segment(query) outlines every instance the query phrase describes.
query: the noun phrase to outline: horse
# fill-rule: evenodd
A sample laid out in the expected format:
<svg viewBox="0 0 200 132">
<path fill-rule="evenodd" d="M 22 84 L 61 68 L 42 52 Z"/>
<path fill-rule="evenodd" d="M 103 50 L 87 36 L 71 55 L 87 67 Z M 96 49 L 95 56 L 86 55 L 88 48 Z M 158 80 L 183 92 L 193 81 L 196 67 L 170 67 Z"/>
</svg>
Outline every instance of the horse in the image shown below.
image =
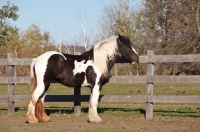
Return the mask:
<svg viewBox="0 0 200 132">
<path fill-rule="evenodd" d="M 60 83 L 69 87 L 79 87 L 86 86 L 91 88 L 91 93 L 89 103 L 88 118 L 88 122 L 101 122 L 101 119 L 98 114 L 97 111 L 98 100 L 102 86 L 108 82 L 110 78 L 110 71 L 116 61 L 134 63 L 139 63 L 139 57 L 137 53 L 133 47 L 131 42 L 129 38 L 119 35 L 109 38 L 96 44 L 91 50 L 87 51 L 80 55 L 76 55 L 64 54 L 59 52 L 53 51 L 49 51 L 41 55 L 32 61 L 30 71 L 30 102 L 28 106 L 28 110 L 26 116 L 26 122 L 29 123 L 50 122 L 51 121 L 49 117 L 46 113 L 44 109 L 44 98 L 52 80 L 55 80 Z"/>
</svg>

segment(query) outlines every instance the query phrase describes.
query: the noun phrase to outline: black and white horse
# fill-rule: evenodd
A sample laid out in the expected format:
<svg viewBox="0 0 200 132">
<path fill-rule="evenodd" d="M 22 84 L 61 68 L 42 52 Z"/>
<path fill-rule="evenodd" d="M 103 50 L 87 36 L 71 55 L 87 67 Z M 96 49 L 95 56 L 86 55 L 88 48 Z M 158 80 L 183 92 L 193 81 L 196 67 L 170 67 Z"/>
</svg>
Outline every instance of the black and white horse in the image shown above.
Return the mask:
<svg viewBox="0 0 200 132">
<path fill-rule="evenodd" d="M 120 60 L 121 61 L 133 63 L 138 63 L 140 58 L 132 46 L 132 44 L 128 37 L 118 35 L 118 36 L 113 37 L 101 42 L 94 46 L 94 48 L 86 52 L 81 55 L 76 55 L 64 54 L 54 51 L 47 52 L 34 59 L 31 65 L 31 69 L 30 73 L 31 81 L 30 83 L 31 87 L 31 97 L 27 112 L 26 117 L 27 122 L 32 123 L 45 122 L 49 122 L 50 118 L 46 114 L 44 107 L 44 99 L 47 91 L 50 85 L 51 80 L 55 80 L 64 85 L 71 87 L 77 87 L 86 86 L 91 87 L 92 90 L 89 103 L 88 122 L 100 122 L 101 118 L 98 116 L 97 109 L 98 101 L 101 89 L 104 84 L 108 82 L 110 77 L 109 73 L 115 62 Z"/>
</svg>

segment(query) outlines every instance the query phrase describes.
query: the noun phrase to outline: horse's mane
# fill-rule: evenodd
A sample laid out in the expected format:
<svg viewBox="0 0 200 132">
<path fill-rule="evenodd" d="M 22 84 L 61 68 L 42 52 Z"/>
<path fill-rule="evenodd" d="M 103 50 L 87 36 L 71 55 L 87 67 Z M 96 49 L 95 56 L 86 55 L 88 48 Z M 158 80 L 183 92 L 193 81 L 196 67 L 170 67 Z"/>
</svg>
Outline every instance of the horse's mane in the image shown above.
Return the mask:
<svg viewBox="0 0 200 132">
<path fill-rule="evenodd" d="M 107 63 L 109 60 L 113 60 L 115 56 L 117 49 L 117 36 L 116 36 L 105 40 L 98 43 L 94 46 L 94 65 L 98 68 L 101 73 L 102 74 L 106 76 L 106 75 L 109 71 L 108 70 Z"/>
</svg>

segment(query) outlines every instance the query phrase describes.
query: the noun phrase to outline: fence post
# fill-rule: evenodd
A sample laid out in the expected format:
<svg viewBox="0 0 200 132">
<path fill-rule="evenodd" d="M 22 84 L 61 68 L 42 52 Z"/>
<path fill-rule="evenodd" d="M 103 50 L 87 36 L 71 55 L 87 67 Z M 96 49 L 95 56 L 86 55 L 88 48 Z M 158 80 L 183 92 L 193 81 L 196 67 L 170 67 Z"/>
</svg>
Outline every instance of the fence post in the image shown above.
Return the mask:
<svg viewBox="0 0 200 132">
<path fill-rule="evenodd" d="M 75 116 L 79 116 L 81 113 L 81 102 L 74 102 L 74 114 Z M 77 95 L 81 95 L 81 88 L 79 87 L 74 87 L 74 95 L 76 96 Z"/>
<path fill-rule="evenodd" d="M 15 103 L 14 102 L 10 102 L 9 99 L 9 95 L 14 95 L 14 92 L 15 84 L 9 82 L 9 77 L 14 77 L 15 75 L 15 66 L 14 65 L 10 65 L 9 63 L 9 59 L 11 58 L 15 58 L 15 54 L 11 53 L 8 53 L 7 56 L 8 61 L 7 68 L 8 82 L 8 115 L 10 115 L 14 114 L 15 110 Z"/>
<path fill-rule="evenodd" d="M 146 92 L 147 98 L 148 100 L 148 95 L 149 96 L 153 95 L 153 82 L 149 82 L 148 80 L 148 76 L 153 76 L 154 74 L 154 64 L 153 62 L 149 62 L 149 58 L 148 60 L 147 67 L 147 77 Z M 147 102 L 149 101 L 147 100 L 146 105 L 146 119 L 152 119 L 153 117 L 153 102 Z M 152 57 L 154 54 L 154 52 L 150 50 L 148 50 L 147 53 L 148 58 Z"/>
</svg>

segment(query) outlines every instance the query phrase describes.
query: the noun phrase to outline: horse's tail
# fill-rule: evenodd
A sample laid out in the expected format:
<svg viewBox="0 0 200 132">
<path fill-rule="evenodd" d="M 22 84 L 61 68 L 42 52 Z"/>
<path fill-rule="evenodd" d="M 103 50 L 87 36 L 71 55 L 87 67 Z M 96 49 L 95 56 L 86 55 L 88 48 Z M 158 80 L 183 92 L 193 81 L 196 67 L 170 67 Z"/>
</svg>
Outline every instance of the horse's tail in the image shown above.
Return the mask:
<svg viewBox="0 0 200 132">
<path fill-rule="evenodd" d="M 36 88 L 37 85 L 36 78 L 35 74 L 36 76 L 35 71 L 35 65 L 36 59 L 33 59 L 32 64 L 31 62 L 30 73 L 30 94 L 32 103 L 35 104 L 36 103 L 35 100 L 32 95 L 33 95 L 33 93 Z"/>
</svg>

